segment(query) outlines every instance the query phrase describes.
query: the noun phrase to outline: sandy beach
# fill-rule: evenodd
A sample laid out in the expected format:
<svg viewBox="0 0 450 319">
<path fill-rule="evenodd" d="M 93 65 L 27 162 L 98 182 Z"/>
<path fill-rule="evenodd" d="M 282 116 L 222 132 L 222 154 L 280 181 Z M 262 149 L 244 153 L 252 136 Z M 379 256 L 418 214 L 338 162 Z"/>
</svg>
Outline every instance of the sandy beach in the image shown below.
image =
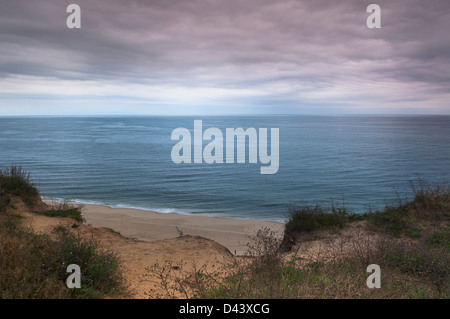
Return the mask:
<svg viewBox="0 0 450 319">
<path fill-rule="evenodd" d="M 125 208 L 115 208 L 99 205 L 83 205 L 82 214 L 86 220 L 86 224 L 99 228 L 104 227 L 110 228 L 121 233 L 122 235 L 130 238 L 148 241 L 153 241 L 169 239 L 179 237 L 176 225 L 180 228 L 184 235 L 201 236 L 212 240 L 220 244 L 229 249 L 232 254 L 243 255 L 246 251 L 246 244 L 249 240 L 249 236 L 255 235 L 258 230 L 265 227 L 269 228 L 282 236 L 284 228 L 284 224 L 276 222 L 227 218 L 189 215 L 174 213 L 160 213 L 142 210 Z M 47 204 L 52 201 L 46 200 Z"/>
</svg>

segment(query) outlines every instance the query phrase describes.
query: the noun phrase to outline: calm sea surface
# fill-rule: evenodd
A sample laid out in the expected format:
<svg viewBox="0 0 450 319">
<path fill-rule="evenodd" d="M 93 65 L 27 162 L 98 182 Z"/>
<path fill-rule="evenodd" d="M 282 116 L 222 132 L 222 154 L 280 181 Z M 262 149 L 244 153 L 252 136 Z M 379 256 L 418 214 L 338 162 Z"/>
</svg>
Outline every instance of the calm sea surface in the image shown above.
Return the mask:
<svg viewBox="0 0 450 319">
<path fill-rule="evenodd" d="M 288 216 L 288 209 L 291 205 L 302 202 L 345 205 L 352 213 L 381 208 L 397 199 L 397 193 L 405 197 L 411 195 L 409 183 L 420 176 L 430 182 L 446 182 L 450 168 L 450 116 L 258 116 L 198 117 L 81 117 L 77 118 L 35 117 L 0 118 L 0 166 L 20 165 L 31 173 L 32 179 L 44 197 L 75 200 L 82 203 L 95 203 L 118 207 L 129 207 L 165 212 L 198 213 L 207 215 L 282 221 Z M 273 175 L 260 175 L 260 164 L 173 164 L 170 151 L 177 142 L 171 140 L 172 131 L 178 127 L 186 127 L 192 134 L 195 119 L 203 120 L 203 129 L 217 126 L 225 134 L 225 128 L 280 128 L 279 171 Z"/>
</svg>

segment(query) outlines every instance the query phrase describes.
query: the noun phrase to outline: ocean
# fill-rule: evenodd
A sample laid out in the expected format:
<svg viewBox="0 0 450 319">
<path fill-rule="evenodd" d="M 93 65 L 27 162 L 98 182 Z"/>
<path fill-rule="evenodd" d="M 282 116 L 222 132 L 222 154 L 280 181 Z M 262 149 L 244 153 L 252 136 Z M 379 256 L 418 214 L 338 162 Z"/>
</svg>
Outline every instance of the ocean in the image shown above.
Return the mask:
<svg viewBox="0 0 450 319">
<path fill-rule="evenodd" d="M 275 115 L 271 116 L 205 116 L 179 117 L 175 116 L 107 117 L 0 117 L 0 168 L 17 165 L 27 170 L 43 197 L 61 200 L 73 200 L 78 203 L 107 205 L 113 207 L 123 207 L 154 211 L 276 221 L 286 221 L 291 207 L 302 203 L 344 206 L 350 212 L 359 213 L 379 209 L 396 202 L 398 198 L 407 199 L 412 195 L 410 183 L 421 178 L 431 183 L 447 181 L 450 164 L 450 116 L 316 116 Z M 240 163 L 187 163 L 175 164 L 171 157 L 172 148 L 179 141 L 171 140 L 172 131 L 181 126 L 193 132 L 195 120 L 202 120 L 203 128 L 215 127 L 225 132 L 226 128 L 279 128 L 279 167 L 276 174 L 260 174 L 260 163 Z M 210 142 L 203 140 L 203 147 Z"/>
</svg>

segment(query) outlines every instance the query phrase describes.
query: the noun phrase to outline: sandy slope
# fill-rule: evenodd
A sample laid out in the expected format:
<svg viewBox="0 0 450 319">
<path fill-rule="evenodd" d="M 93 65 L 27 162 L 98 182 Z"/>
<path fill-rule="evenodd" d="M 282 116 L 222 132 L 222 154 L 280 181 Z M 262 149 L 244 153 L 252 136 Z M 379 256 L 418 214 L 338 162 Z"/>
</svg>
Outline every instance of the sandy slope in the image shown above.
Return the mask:
<svg viewBox="0 0 450 319">
<path fill-rule="evenodd" d="M 148 241 L 168 239 L 179 236 L 176 225 L 180 227 L 184 235 L 200 236 L 208 238 L 213 240 L 229 249 L 232 253 L 240 255 L 245 253 L 248 240 L 248 236 L 254 235 L 261 228 L 266 227 L 271 229 L 282 235 L 284 228 L 284 224 L 273 222 L 225 218 L 209 217 L 194 215 L 183 215 L 175 213 L 158 213 L 133 209 L 113 208 L 97 205 L 85 205 L 83 209 L 83 215 L 86 219 L 86 223 L 96 227 L 108 227 L 120 232 L 124 236 Z"/>
<path fill-rule="evenodd" d="M 132 291 L 132 298 L 150 298 L 155 297 L 164 292 L 155 277 L 147 277 L 149 273 L 147 267 L 152 267 L 157 263 L 161 265 L 168 261 L 174 265 L 174 270 L 178 267 L 205 267 L 209 272 L 233 261 L 235 252 L 243 253 L 249 235 L 253 235 L 259 228 L 271 226 L 281 234 L 283 225 L 276 223 L 240 220 L 171 214 L 162 214 L 125 209 L 115 209 L 94 205 L 89 205 L 82 212 L 88 222 L 79 225 L 76 229 L 81 235 L 94 237 L 102 247 L 119 252 L 124 268 L 124 276 Z M 61 225 L 69 227 L 75 223 L 73 219 L 48 217 L 32 213 L 23 203 L 18 203 L 16 212 L 24 216 L 23 225 L 41 233 L 49 233 L 54 226 Z M 178 236 L 175 225 L 179 225 L 185 234 L 182 238 Z M 101 227 L 111 228 L 122 233 L 118 234 Z"/>
</svg>

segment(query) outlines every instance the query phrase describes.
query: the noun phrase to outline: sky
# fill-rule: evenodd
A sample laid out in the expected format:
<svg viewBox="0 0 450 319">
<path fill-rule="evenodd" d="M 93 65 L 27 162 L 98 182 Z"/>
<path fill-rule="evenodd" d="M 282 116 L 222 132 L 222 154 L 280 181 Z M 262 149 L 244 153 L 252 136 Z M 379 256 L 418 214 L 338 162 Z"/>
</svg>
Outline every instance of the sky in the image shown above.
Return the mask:
<svg viewBox="0 0 450 319">
<path fill-rule="evenodd" d="M 176 0 L 0 0 L 0 115 L 162 115 L 277 114 L 450 114 L 450 0 Z M 381 28 L 368 29 L 366 8 L 373 2 L 381 7 Z M 81 28 L 67 28 L 66 21 L 70 14 L 65 11 L 72 2 L 81 7 Z"/>
</svg>

